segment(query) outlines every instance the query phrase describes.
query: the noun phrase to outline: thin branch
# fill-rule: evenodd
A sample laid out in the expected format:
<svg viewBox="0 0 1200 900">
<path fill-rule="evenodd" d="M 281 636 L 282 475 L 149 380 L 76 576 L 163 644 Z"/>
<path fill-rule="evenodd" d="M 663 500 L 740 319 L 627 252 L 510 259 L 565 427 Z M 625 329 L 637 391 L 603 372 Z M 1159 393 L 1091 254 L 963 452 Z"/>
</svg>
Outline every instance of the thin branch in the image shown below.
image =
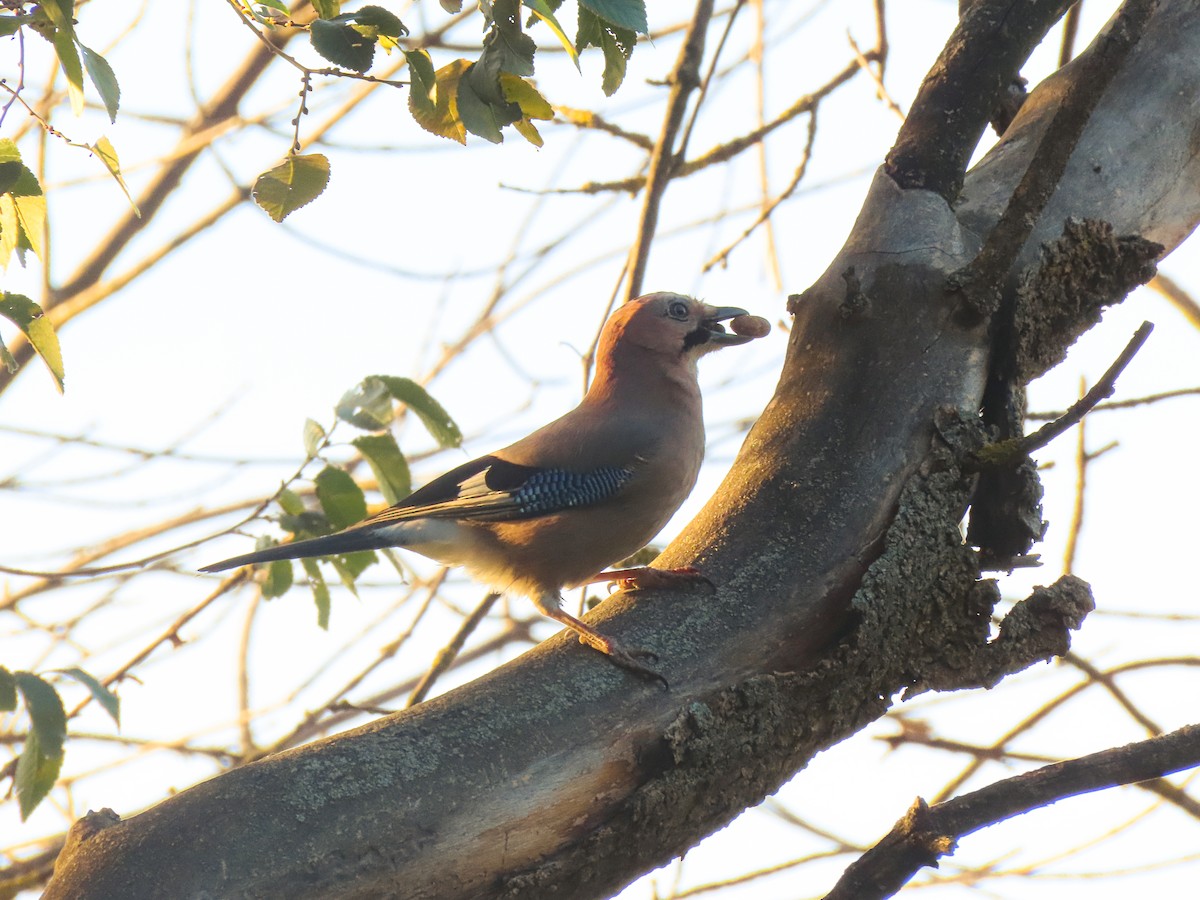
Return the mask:
<svg viewBox="0 0 1200 900">
<path fill-rule="evenodd" d="M 958 839 L 993 824 L 1073 796 L 1165 776 L 1200 764 L 1200 725 L 1190 725 L 1166 735 L 1043 767 L 930 807 L 919 798 L 887 836 L 847 870 L 825 900 L 871 900 L 893 896 L 922 866 L 936 865 L 938 858 L 954 851 Z"/>
<path fill-rule="evenodd" d="M 703 54 L 708 24 L 712 14 L 713 0 L 699 0 L 670 80 L 671 90 L 661 132 L 652 155 L 646 183 L 646 194 L 637 234 L 630 251 L 626 299 L 632 299 L 640 294 L 662 199 L 675 167 L 674 145 L 690 94 L 700 84 L 699 69 Z"/>
<path fill-rule="evenodd" d="M 1044 446 L 1076 424 L 1103 399 L 1111 396 L 1115 390 L 1115 382 L 1148 338 L 1154 327 L 1151 322 L 1143 322 L 1124 349 L 1097 384 L 1059 418 L 1048 423 L 1029 435 L 999 442 L 985 447 L 976 454 L 972 465 L 978 468 L 994 468 L 1014 465 L 1036 450 Z"/>
<path fill-rule="evenodd" d="M 439 677 L 450 669 L 462 650 L 468 638 L 478 627 L 500 597 L 500 593 L 492 591 L 488 593 L 472 612 L 462 623 L 450 642 L 437 653 L 432 664 L 411 693 L 405 705 L 406 709 L 423 701 Z"/>
</svg>

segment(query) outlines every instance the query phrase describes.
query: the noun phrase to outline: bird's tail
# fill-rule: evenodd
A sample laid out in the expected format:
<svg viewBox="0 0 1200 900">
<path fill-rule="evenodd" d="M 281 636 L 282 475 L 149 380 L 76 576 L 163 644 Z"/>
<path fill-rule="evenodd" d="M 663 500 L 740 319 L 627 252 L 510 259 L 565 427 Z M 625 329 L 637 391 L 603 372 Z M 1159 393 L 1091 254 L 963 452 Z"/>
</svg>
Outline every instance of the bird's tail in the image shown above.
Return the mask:
<svg viewBox="0 0 1200 900">
<path fill-rule="evenodd" d="M 399 543 L 394 536 L 388 538 L 377 529 L 351 529 L 330 535 L 287 543 L 227 559 L 201 567 L 199 571 L 209 573 L 222 571 L 245 565 L 278 560 L 323 556 L 395 546 Z"/>
</svg>

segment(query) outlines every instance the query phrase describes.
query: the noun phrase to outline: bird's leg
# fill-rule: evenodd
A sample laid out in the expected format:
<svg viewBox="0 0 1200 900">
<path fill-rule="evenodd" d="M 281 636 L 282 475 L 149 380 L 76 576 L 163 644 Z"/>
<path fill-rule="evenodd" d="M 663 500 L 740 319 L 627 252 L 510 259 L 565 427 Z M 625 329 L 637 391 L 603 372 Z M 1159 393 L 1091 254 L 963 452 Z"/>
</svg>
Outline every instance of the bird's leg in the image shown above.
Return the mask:
<svg viewBox="0 0 1200 900">
<path fill-rule="evenodd" d="M 697 568 L 689 566 L 669 569 L 659 569 L 646 566 L 605 571 L 588 580 L 585 584 L 605 583 L 616 584 L 621 590 L 630 591 L 642 589 L 668 589 L 674 587 L 701 584 L 712 590 L 713 585 Z"/>
<path fill-rule="evenodd" d="M 589 646 L 608 656 L 615 664 L 648 679 L 659 681 L 665 690 L 669 688 L 668 682 L 660 673 L 639 661 L 639 658 L 653 661 L 658 658 L 652 652 L 636 648 L 627 648 L 615 640 L 600 633 L 582 621 L 558 607 L 539 603 L 539 607 L 544 614 L 576 632 L 580 642 Z"/>
</svg>

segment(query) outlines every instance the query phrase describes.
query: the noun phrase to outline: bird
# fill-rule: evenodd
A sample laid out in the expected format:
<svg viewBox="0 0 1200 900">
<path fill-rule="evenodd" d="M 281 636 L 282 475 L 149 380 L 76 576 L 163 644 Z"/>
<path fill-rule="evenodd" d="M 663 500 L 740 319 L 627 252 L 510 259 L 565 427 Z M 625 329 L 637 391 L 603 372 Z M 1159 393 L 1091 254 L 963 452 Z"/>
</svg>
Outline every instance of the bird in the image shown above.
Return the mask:
<svg viewBox="0 0 1200 900">
<path fill-rule="evenodd" d="M 699 577 L 695 570 L 604 569 L 642 549 L 658 533 L 693 490 L 704 454 L 705 436 L 696 363 L 707 353 L 753 340 L 767 323 L 738 307 L 709 305 L 685 294 L 657 291 L 624 303 L 605 322 L 597 344 L 594 378 L 578 407 L 506 447 L 453 468 L 390 507 L 335 534 L 277 545 L 204 566 L 202 572 L 217 572 L 250 564 L 394 547 L 408 549 L 446 565 L 461 566 L 480 583 L 528 597 L 543 614 L 573 630 L 581 642 L 607 655 L 616 665 L 666 684 L 661 674 L 642 661 L 655 655 L 625 646 L 562 609 L 562 590 L 615 579 L 627 588 L 658 585 L 675 576 Z M 731 319 L 732 333 L 721 324 Z"/>
</svg>

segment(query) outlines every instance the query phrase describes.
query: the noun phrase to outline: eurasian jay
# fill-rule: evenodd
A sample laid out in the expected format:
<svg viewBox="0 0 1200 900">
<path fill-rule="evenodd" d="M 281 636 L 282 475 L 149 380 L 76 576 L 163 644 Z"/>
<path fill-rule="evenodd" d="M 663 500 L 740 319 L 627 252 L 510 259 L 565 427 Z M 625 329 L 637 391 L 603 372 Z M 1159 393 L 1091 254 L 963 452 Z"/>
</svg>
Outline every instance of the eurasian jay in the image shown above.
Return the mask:
<svg viewBox="0 0 1200 900">
<path fill-rule="evenodd" d="M 623 304 L 606 322 L 599 340 L 594 381 L 577 408 L 513 444 L 452 469 L 393 506 L 339 533 L 275 546 L 202 567 L 202 572 L 215 572 L 247 564 L 400 546 L 447 565 L 461 565 L 478 581 L 530 597 L 542 613 L 576 631 L 581 641 L 604 653 L 621 666 L 661 680 L 661 676 L 634 659 L 653 655 L 626 648 L 561 609 L 561 590 L 621 576 L 634 588 L 638 569 L 600 575 L 603 569 L 643 548 L 669 520 L 693 489 L 702 460 L 705 441 L 697 367 L 698 357 L 726 346 L 743 344 L 765 333 L 767 323 L 737 307 L 712 307 L 685 295 L 660 291 Z M 731 334 L 719 323 L 736 317 Z"/>
</svg>

